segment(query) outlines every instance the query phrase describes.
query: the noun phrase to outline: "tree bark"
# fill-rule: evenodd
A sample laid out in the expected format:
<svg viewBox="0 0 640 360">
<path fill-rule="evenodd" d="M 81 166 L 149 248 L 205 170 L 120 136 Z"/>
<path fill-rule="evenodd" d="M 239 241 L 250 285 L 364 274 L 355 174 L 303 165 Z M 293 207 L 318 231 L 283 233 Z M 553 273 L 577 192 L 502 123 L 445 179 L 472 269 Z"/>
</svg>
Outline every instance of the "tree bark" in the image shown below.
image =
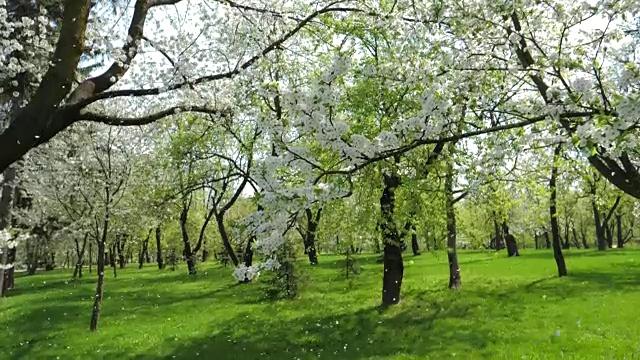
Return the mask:
<svg viewBox="0 0 640 360">
<path fill-rule="evenodd" d="M 317 211 L 315 216 L 309 208 L 305 209 L 307 224 L 304 241 L 305 251 L 308 256 L 309 261 L 310 265 L 318 265 L 318 260 L 317 253 L 315 245 L 315 240 L 318 226 L 322 212 L 322 206 Z"/>
<path fill-rule="evenodd" d="M 231 245 L 229 237 L 224 224 L 224 218 L 220 214 L 216 213 L 215 218 L 216 216 L 216 221 L 222 241 L 224 247 L 227 254 L 233 263 L 235 267 L 239 265 L 239 261 L 233 248 Z"/>
<path fill-rule="evenodd" d="M 513 235 L 509 233 L 509 229 L 507 223 L 503 221 L 502 228 L 503 234 L 505 240 L 507 251 L 509 257 L 520 256 L 516 239 Z"/>
<path fill-rule="evenodd" d="M 382 296 L 382 305 L 387 306 L 400 303 L 400 293 L 403 277 L 404 268 L 400 243 L 400 237 L 394 219 L 395 197 L 395 191 L 400 184 L 400 178 L 394 171 L 389 175 L 384 173 L 384 188 L 380 200 L 382 220 L 380 227 L 384 244 L 383 255 L 384 270 Z"/>
<path fill-rule="evenodd" d="M 187 226 L 188 214 L 188 206 L 184 202 L 180 216 L 180 224 L 183 242 L 184 249 L 183 250 L 183 254 L 185 257 L 187 263 L 188 273 L 189 275 L 193 275 L 197 274 L 197 270 L 195 260 L 195 258 L 192 253 Z"/>
<path fill-rule="evenodd" d="M 412 249 L 414 256 L 416 256 L 421 255 L 419 247 L 419 243 L 418 240 L 417 235 L 415 232 L 415 225 L 413 228 L 413 231 L 411 235 L 411 243 Z"/>
<path fill-rule="evenodd" d="M 162 270 L 164 267 L 161 239 L 161 225 L 158 225 L 155 230 L 156 246 L 156 260 L 158 265 L 158 269 Z"/>
<path fill-rule="evenodd" d="M 624 239 L 622 229 L 622 215 L 618 214 L 616 214 L 616 228 L 617 244 L 617 248 L 624 248 Z"/>
<path fill-rule="evenodd" d="M 449 282 L 448 287 L 453 290 L 457 290 L 461 288 L 461 276 L 457 256 L 456 246 L 457 240 L 457 233 L 455 212 L 453 190 L 453 158 L 451 158 L 447 165 L 444 187 L 446 202 L 447 234 L 447 238 L 449 273 Z M 450 149 L 454 148 L 450 145 Z"/>
<path fill-rule="evenodd" d="M 154 228 L 150 228 L 146 237 L 142 243 L 142 247 L 141 251 L 139 255 L 139 269 L 142 269 L 145 259 L 149 259 L 148 250 L 148 245 L 153 229 Z"/>
<path fill-rule="evenodd" d="M 580 247 L 580 243 L 577 234 L 574 224 L 572 224 L 571 227 L 572 236 L 573 242 L 575 247 L 579 249 Z"/>
<path fill-rule="evenodd" d="M 109 223 L 108 214 L 103 223 L 102 235 L 98 242 L 97 257 L 97 268 L 98 276 L 96 288 L 96 291 L 90 324 L 90 330 L 93 331 L 97 330 L 98 323 L 103 295 L 104 274 L 105 266 L 105 248 L 107 237 Z"/>
<path fill-rule="evenodd" d="M 561 247 L 559 229 L 557 218 L 556 201 L 556 182 L 558 171 L 557 162 L 561 152 L 562 147 L 561 143 L 555 148 L 554 153 L 553 162 L 549 187 L 551 192 L 550 197 L 550 207 L 551 227 L 553 243 L 554 256 L 557 266 L 559 277 L 567 276 L 567 269 Z"/>
<path fill-rule="evenodd" d="M 16 166 L 11 166 L 3 172 L 2 186 L 0 190 L 0 231 L 8 229 L 11 223 L 11 210 L 13 205 L 14 189 L 14 183 L 17 173 Z M 0 257 L 0 297 L 6 296 L 6 291 L 8 287 L 8 283 L 5 282 L 5 266 L 10 265 L 9 258 L 9 247 L 5 244 L 0 244 L 0 249 L 2 250 L 2 254 Z"/>
<path fill-rule="evenodd" d="M 580 229 L 581 237 L 582 244 L 584 249 L 589 249 L 589 246 L 587 241 L 586 234 L 584 227 L 584 226 L 581 225 Z"/>
<path fill-rule="evenodd" d="M 78 278 L 82 278 L 82 269 L 84 262 L 84 255 L 88 237 L 90 233 L 85 233 L 82 243 L 82 245 L 80 248 L 77 238 L 74 239 L 75 243 L 75 248 L 77 256 L 77 260 L 72 278 L 74 280 Z"/>
<path fill-rule="evenodd" d="M 126 259 L 124 251 L 126 246 L 127 236 L 125 235 L 121 235 L 116 242 L 117 256 L 118 256 L 119 264 L 120 269 L 124 269 L 126 265 Z"/>
</svg>

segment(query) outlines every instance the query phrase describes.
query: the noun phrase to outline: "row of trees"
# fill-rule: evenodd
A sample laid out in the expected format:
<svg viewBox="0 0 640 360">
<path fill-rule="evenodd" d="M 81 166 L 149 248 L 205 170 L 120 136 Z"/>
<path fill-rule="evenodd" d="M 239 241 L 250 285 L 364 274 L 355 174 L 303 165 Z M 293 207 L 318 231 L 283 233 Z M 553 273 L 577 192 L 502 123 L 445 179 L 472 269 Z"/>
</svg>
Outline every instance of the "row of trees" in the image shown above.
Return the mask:
<svg viewBox="0 0 640 360">
<path fill-rule="evenodd" d="M 638 38 L 633 16 L 639 8 L 635 1 L 602 1 L 596 4 L 552 2 L 504 4 L 482 1 L 446 4 L 405 1 L 341 1 L 322 3 L 220 2 L 187 6 L 176 0 L 137 0 L 131 9 L 120 4 L 69 0 L 44 5 L 5 0 L 1 35 L 7 46 L 0 58 L 8 69 L 0 74 L 3 89 L 0 140 L 0 169 L 3 173 L 0 229 L 10 229 L 3 244 L 3 270 L 10 267 L 9 248 L 21 234 L 49 244 L 56 236 L 76 244 L 76 257 L 81 264 L 88 240 L 96 244 L 98 279 L 91 328 L 96 329 L 103 293 L 105 253 L 123 253 L 134 237 L 148 250 L 148 239 L 177 220 L 182 256 L 191 275 L 197 273 L 196 257 L 203 251 L 211 223 L 240 281 L 249 281 L 261 271 L 279 267 L 278 256 L 298 232 L 311 263 L 317 263 L 318 236 L 356 246 L 363 236 L 384 255 L 382 301 L 386 306 L 399 302 L 403 273 L 402 253 L 410 237 L 415 251 L 419 232 L 435 246 L 447 245 L 451 289 L 462 286 L 456 248 L 462 242 L 507 249 L 510 256 L 518 255 L 517 238 L 531 238 L 539 245 L 542 238 L 553 247 L 560 277 L 567 274 L 561 247 L 590 244 L 587 238 L 589 223 L 595 229 L 598 248 L 630 240 L 637 223 L 634 213 L 640 198 L 638 89 L 639 69 L 633 56 Z M 198 13 L 191 30 L 180 25 L 181 13 Z M 120 35 L 101 29 L 117 29 L 122 16 L 130 22 Z M 233 217 L 243 193 L 253 199 Z M 82 68 L 105 60 L 103 69 Z M 177 18 L 165 8 L 175 6 Z"/>
</svg>

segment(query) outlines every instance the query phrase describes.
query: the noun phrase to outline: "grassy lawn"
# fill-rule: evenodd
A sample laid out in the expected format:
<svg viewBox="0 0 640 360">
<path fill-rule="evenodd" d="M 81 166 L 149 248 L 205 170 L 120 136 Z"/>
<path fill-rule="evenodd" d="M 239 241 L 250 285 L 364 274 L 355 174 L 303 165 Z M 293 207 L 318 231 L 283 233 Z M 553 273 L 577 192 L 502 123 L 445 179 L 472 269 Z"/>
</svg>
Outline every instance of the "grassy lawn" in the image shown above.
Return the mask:
<svg viewBox="0 0 640 360">
<path fill-rule="evenodd" d="M 640 359 L 640 251 L 633 250 L 598 252 L 573 250 L 566 252 L 569 278 L 557 279 L 552 252 L 528 250 L 519 258 L 505 258 L 503 254 L 460 251 L 463 288 L 460 292 L 447 291 L 448 273 L 445 253 L 426 253 L 416 258 L 407 254 L 402 304 L 381 313 L 376 309 L 380 301 L 382 266 L 370 255 L 360 256 L 363 272 L 355 278 L 345 279 L 339 257 L 320 256 L 320 265 L 312 269 L 302 262 L 299 267 L 303 272 L 299 299 L 291 301 L 269 301 L 264 298 L 264 284 L 236 285 L 228 270 L 212 264 L 199 264 L 199 275 L 189 278 L 184 264 L 176 271 L 159 271 L 151 264 L 141 271 L 135 265 L 119 272 L 116 280 L 109 271 L 105 284 L 105 297 L 98 333 L 89 333 L 88 328 L 95 283 L 95 271 L 76 283 L 69 282 L 70 271 L 60 270 L 16 279 L 16 288 L 9 297 L 0 301 L 0 359 L 158 359 L 313 359 L 318 358 L 343 359 Z"/>
</svg>

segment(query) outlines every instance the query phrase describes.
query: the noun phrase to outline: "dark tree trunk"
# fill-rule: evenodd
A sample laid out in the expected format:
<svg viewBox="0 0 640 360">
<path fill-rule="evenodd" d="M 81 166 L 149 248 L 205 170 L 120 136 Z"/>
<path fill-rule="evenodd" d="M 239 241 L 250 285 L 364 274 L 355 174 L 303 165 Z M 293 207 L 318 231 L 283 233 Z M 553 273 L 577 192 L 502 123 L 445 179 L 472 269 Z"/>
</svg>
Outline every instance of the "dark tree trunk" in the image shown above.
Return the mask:
<svg viewBox="0 0 640 360">
<path fill-rule="evenodd" d="M 142 243 L 142 247 L 141 251 L 139 255 L 139 269 L 142 269 L 144 262 L 145 258 L 149 263 L 148 246 L 149 240 L 152 233 L 153 229 L 149 229 L 148 233 L 146 237 Z"/>
<path fill-rule="evenodd" d="M 550 182 L 549 183 L 549 187 L 551 191 L 550 200 L 550 207 L 551 227 L 553 243 L 554 256 L 557 266 L 559 277 L 567 276 L 567 269 L 561 247 L 559 229 L 557 218 L 556 201 L 556 181 L 558 173 L 557 163 L 561 150 L 562 146 L 558 145 L 554 151 L 553 163 Z"/>
<path fill-rule="evenodd" d="M 574 225 L 572 223 L 571 228 L 573 238 L 574 246 L 579 249 L 580 247 L 580 243 L 578 239 L 577 233 Z"/>
<path fill-rule="evenodd" d="M 404 268 L 400 243 L 400 237 L 394 219 L 395 197 L 395 191 L 400 184 L 400 178 L 397 174 L 393 173 L 390 175 L 384 174 L 384 188 L 380 201 L 382 220 L 380 227 L 382 235 L 384 247 L 383 254 L 384 270 L 383 279 L 382 302 L 382 306 L 389 306 L 400 302 L 400 293 L 403 277 Z"/>
<path fill-rule="evenodd" d="M 605 226 L 605 230 L 607 246 L 608 248 L 612 248 L 613 246 L 613 224 L 606 224 Z"/>
<path fill-rule="evenodd" d="M 551 249 L 552 247 L 552 246 L 549 235 L 548 231 L 545 231 L 544 234 L 545 240 L 545 244 L 547 249 Z"/>
<path fill-rule="evenodd" d="M 206 248 L 202 250 L 202 256 L 201 260 L 202 262 L 206 262 L 208 259 L 209 252 Z"/>
<path fill-rule="evenodd" d="M 562 248 L 565 249 L 570 249 L 570 244 L 569 227 L 568 222 L 565 221 L 564 228 L 564 241 L 562 244 Z"/>
<path fill-rule="evenodd" d="M 155 230 L 156 246 L 156 259 L 158 266 L 158 267 L 161 271 L 164 267 L 162 248 L 161 239 L 161 225 L 158 225 Z"/>
<path fill-rule="evenodd" d="M 587 241 L 585 228 L 582 225 L 580 229 L 582 244 L 584 249 L 589 249 L 589 246 Z"/>
<path fill-rule="evenodd" d="M 624 239 L 622 229 L 622 216 L 618 214 L 616 214 L 616 228 L 617 244 L 617 248 L 623 248 L 624 246 Z"/>
<path fill-rule="evenodd" d="M 98 323 L 103 295 L 104 274 L 105 266 L 105 247 L 109 222 L 108 218 L 104 220 L 102 235 L 98 242 L 97 257 L 97 271 L 98 275 L 96 291 L 90 324 L 90 330 L 93 331 L 97 330 Z"/>
<path fill-rule="evenodd" d="M 449 271 L 449 289 L 457 290 L 461 288 L 461 275 L 457 257 L 456 245 L 457 241 L 457 231 L 454 205 L 453 186 L 453 159 L 450 160 L 447 166 L 444 188 L 446 199 L 447 236 L 448 257 Z"/>
<path fill-rule="evenodd" d="M 109 258 L 109 262 L 110 266 L 115 268 L 116 266 L 115 254 L 116 252 L 116 245 L 114 244 L 112 244 L 109 249 L 108 254 Z"/>
<path fill-rule="evenodd" d="M 116 247 L 119 265 L 120 269 L 121 269 L 125 268 L 126 264 L 126 259 L 124 249 L 125 251 L 126 241 L 127 239 L 126 235 L 121 235 L 123 236 L 119 236 L 117 241 L 116 242 Z"/>
<path fill-rule="evenodd" d="M 72 278 L 74 280 L 78 278 L 82 278 L 82 269 L 84 262 L 84 255 L 88 237 L 90 235 L 87 233 L 85 233 L 82 243 L 81 248 L 77 239 L 78 238 L 74 239 L 77 259 L 74 271 Z"/>
<path fill-rule="evenodd" d="M 592 208 L 594 216 L 594 220 L 596 229 L 596 235 L 597 247 L 600 252 L 606 250 L 607 246 L 605 232 L 600 219 L 600 213 L 597 207 L 595 198 L 595 194 L 593 194 L 596 190 L 592 190 L 592 194 L 593 195 L 592 202 Z"/>
<path fill-rule="evenodd" d="M 183 254 L 186 260 L 189 275 L 193 275 L 197 274 L 197 270 L 194 256 L 192 253 L 187 227 L 188 213 L 188 207 L 184 203 L 182 209 L 180 216 L 180 224 L 183 242 Z"/>
<path fill-rule="evenodd" d="M 520 256 L 516 239 L 513 235 L 509 233 L 509 229 L 507 223 L 503 222 L 502 226 L 502 230 L 506 245 L 507 251 L 509 257 L 518 256 Z"/>
<path fill-rule="evenodd" d="M 493 211 L 494 219 L 494 227 L 495 237 L 493 243 L 494 243 L 494 247 L 492 247 L 496 250 L 501 250 L 505 248 L 503 235 L 502 233 L 499 224 L 497 220 L 497 216 L 495 211 Z"/>
<path fill-rule="evenodd" d="M 226 228 L 224 224 L 224 219 L 221 215 L 216 213 L 215 218 L 216 216 L 216 221 L 222 241 L 224 247 L 230 260 L 233 262 L 234 266 L 239 266 L 239 261 L 233 248 L 231 245 Z"/>
<path fill-rule="evenodd" d="M 15 270 L 15 266 L 13 266 L 5 270 L 4 274 L 3 289 L 2 294 L 6 294 L 8 290 L 14 289 L 15 278 L 14 277 Z M 10 264 L 15 265 L 16 257 L 16 247 L 12 247 L 7 250 L 6 264 Z"/>
<path fill-rule="evenodd" d="M 414 256 L 416 256 L 421 255 L 420 251 L 419 246 L 417 235 L 415 232 L 415 228 L 414 226 L 414 231 L 411 235 L 411 243 L 412 249 Z"/>
<path fill-rule="evenodd" d="M 92 244 L 90 241 L 89 246 L 89 273 L 92 273 L 93 255 L 92 248 Z"/>
<path fill-rule="evenodd" d="M 536 232 L 534 232 L 534 243 L 536 251 L 538 248 L 539 250 L 539 234 Z"/>
<path fill-rule="evenodd" d="M 317 253 L 315 245 L 315 240 L 318 226 L 322 212 L 322 208 L 319 208 L 315 215 L 312 213 L 311 209 L 305 209 L 305 212 L 307 220 L 307 228 L 305 234 L 304 242 L 305 250 L 309 260 L 310 265 L 318 265 L 318 260 Z"/>
</svg>

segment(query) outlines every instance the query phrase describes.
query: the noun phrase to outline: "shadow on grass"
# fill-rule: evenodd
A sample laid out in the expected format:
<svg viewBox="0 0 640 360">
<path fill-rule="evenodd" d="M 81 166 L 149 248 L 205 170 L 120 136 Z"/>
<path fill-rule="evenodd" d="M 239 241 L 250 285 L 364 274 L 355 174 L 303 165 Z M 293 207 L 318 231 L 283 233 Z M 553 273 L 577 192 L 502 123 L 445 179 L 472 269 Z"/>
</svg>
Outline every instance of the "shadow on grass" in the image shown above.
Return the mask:
<svg viewBox="0 0 640 360">
<path fill-rule="evenodd" d="M 167 339 L 167 347 L 174 347 L 167 359 L 191 359 L 197 356 L 214 359 L 308 359 L 313 358 L 358 359 L 406 354 L 425 356 L 437 352 L 443 352 L 450 348 L 463 354 L 465 350 L 477 350 L 486 347 L 489 336 L 485 329 L 445 328 L 439 327 L 437 332 L 430 331 L 436 321 L 449 318 L 463 321 L 468 309 L 459 305 L 445 309 L 439 308 L 428 312 L 422 311 L 406 311 L 387 317 L 380 315 L 376 308 L 365 309 L 352 313 L 329 316 L 319 313 L 315 316 L 308 316 L 286 321 L 276 322 L 265 320 L 256 320 L 246 324 L 239 331 L 237 324 L 255 317 L 250 314 L 242 314 L 236 323 L 220 329 L 212 329 L 213 335 L 204 338 L 192 339 L 187 343 L 175 346 L 175 342 Z M 146 358 L 139 355 L 138 359 Z"/>
<path fill-rule="evenodd" d="M 603 251 L 599 251 L 595 249 L 578 249 L 573 248 L 569 249 L 562 249 L 563 253 L 566 258 L 600 257 L 617 256 L 628 256 L 636 254 L 640 256 L 640 251 L 633 249 L 610 249 Z M 523 257 L 530 258 L 553 259 L 553 251 L 549 249 L 542 249 L 538 250 L 528 250 L 520 255 Z"/>
</svg>

